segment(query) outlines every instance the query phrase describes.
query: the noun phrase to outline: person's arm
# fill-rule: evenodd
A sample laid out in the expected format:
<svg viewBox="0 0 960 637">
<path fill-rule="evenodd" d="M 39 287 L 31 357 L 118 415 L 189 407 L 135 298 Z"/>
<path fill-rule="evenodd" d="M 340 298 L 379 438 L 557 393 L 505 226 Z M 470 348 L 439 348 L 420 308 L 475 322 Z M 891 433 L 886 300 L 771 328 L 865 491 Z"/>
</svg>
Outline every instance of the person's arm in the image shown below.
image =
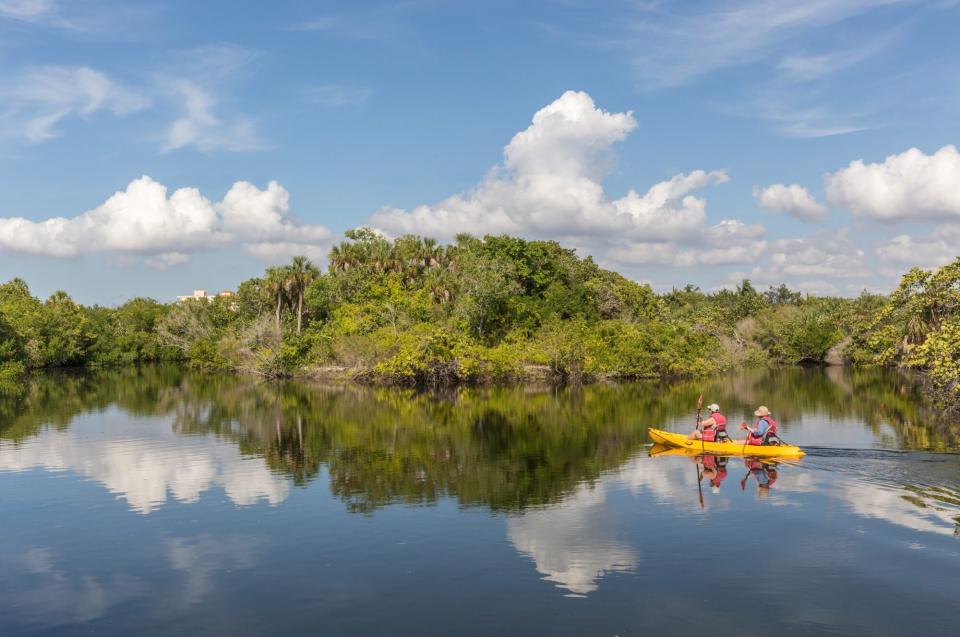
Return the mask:
<svg viewBox="0 0 960 637">
<path fill-rule="evenodd" d="M 712 416 L 706 419 L 701 421 L 701 424 L 703 427 L 714 426 L 716 425 L 716 422 Z"/>
</svg>

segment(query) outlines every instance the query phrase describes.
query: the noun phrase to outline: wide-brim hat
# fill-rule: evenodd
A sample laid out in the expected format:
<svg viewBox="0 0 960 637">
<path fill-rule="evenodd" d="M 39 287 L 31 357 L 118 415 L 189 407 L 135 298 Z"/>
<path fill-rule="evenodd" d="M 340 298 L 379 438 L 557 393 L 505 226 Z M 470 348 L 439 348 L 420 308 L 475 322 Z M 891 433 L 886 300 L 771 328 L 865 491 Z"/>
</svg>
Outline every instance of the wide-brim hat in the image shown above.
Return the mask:
<svg viewBox="0 0 960 637">
<path fill-rule="evenodd" d="M 754 413 L 755 416 L 760 417 L 769 416 L 771 411 L 765 406 L 760 406 Z"/>
</svg>

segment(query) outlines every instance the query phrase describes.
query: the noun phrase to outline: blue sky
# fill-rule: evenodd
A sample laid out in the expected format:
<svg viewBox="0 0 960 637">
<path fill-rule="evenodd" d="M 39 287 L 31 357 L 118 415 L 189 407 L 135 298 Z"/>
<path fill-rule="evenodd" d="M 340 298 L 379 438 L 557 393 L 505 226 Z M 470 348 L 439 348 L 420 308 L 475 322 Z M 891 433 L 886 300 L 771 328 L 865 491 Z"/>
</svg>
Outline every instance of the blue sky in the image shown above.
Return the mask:
<svg viewBox="0 0 960 637">
<path fill-rule="evenodd" d="M 664 289 L 689 283 L 713 290 L 748 276 L 762 286 L 783 282 L 806 291 L 852 295 L 863 289 L 890 290 L 904 269 L 952 261 L 960 231 L 960 156 L 952 145 L 958 142 L 960 3 L 954 1 L 884 0 L 588 2 L 205 2 L 123 3 L 110 0 L 0 0 L 0 279 L 22 276 L 40 296 L 65 288 L 82 302 L 114 304 L 139 294 L 166 300 L 196 288 L 225 289 L 298 252 L 322 261 L 327 248 L 352 226 L 372 225 L 391 235 L 414 231 L 446 238 L 463 231 L 558 239 L 626 275 Z"/>
</svg>

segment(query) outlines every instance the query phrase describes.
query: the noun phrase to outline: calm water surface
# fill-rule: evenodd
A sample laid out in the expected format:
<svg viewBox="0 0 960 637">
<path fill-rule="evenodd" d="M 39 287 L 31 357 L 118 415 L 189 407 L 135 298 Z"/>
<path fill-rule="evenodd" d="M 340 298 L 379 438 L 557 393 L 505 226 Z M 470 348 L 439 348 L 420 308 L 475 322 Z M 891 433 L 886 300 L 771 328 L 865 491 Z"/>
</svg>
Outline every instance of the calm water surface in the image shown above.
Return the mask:
<svg viewBox="0 0 960 637">
<path fill-rule="evenodd" d="M 797 369 L 735 375 L 706 381 L 590 387 L 577 391 L 504 389 L 425 396 L 403 391 L 273 384 L 152 367 L 139 370 L 38 376 L 20 396 L 0 398 L 0 634 L 235 634 L 480 635 L 795 634 L 953 634 L 960 619 L 960 465 L 955 433 L 931 425 L 936 418 L 906 378 L 887 373 Z M 802 462 L 766 465 L 650 455 L 646 426 L 689 431 L 700 391 L 737 422 L 761 403 L 771 406 L 788 441 L 810 448 Z"/>
</svg>

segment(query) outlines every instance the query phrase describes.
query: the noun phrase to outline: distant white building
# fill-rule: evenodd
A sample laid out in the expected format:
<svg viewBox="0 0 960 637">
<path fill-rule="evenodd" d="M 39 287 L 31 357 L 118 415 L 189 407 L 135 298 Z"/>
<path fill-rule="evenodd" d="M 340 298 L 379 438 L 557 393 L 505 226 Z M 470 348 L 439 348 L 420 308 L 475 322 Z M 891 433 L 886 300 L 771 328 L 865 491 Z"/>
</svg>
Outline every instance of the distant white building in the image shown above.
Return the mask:
<svg viewBox="0 0 960 637">
<path fill-rule="evenodd" d="M 188 300 L 205 300 L 211 303 L 215 298 L 222 297 L 231 297 L 235 294 L 229 290 L 224 290 L 216 294 L 209 294 L 203 289 L 193 290 L 192 295 L 181 296 L 177 296 L 177 302 L 184 302 Z"/>
</svg>

